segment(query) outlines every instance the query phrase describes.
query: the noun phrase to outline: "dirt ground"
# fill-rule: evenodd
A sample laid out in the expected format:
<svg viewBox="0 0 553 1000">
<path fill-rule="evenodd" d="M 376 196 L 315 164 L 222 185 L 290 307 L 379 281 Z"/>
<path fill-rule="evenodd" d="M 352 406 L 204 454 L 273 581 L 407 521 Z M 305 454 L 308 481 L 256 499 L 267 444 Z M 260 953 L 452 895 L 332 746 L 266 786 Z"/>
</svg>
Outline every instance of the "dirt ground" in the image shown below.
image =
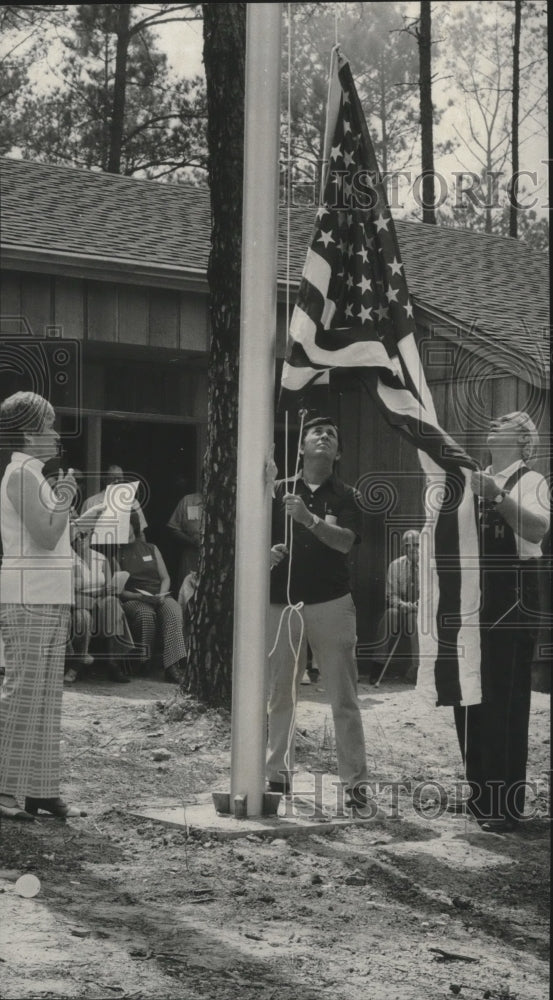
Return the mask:
<svg viewBox="0 0 553 1000">
<path fill-rule="evenodd" d="M 65 798 L 87 810 L 87 817 L 65 823 L 49 818 L 26 824 L 4 823 L 2 832 L 0 993 L 4 999 L 67 998 L 146 1000 L 252 997 L 268 1000 L 436 1000 L 448 997 L 543 1000 L 549 992 L 549 823 L 548 819 L 549 695 L 533 694 L 529 778 L 535 784 L 528 803 L 533 815 L 517 833 L 500 837 L 476 832 L 471 823 L 444 811 L 444 798 L 463 777 L 450 711 L 424 705 L 412 686 L 391 681 L 377 689 L 362 682 L 360 696 L 379 815 L 363 824 L 335 829 L 320 819 L 306 821 L 309 828 L 285 837 L 280 829 L 265 837 L 249 833 L 228 840 L 191 825 L 167 826 L 135 815 L 144 806 L 180 806 L 183 818 L 211 791 L 229 789 L 230 720 L 227 714 L 203 710 L 161 681 L 134 678 L 130 685 L 114 685 L 93 677 L 64 692 L 63 743 Z M 298 786 L 310 789 L 313 768 L 324 771 L 324 801 L 332 802 L 335 763 L 331 717 L 319 685 L 301 688 Z M 15 878 L 28 871 L 38 876 L 42 889 L 33 899 L 16 894 Z M 398 791 L 395 810 L 386 781 L 418 784 L 418 792 Z"/>
</svg>

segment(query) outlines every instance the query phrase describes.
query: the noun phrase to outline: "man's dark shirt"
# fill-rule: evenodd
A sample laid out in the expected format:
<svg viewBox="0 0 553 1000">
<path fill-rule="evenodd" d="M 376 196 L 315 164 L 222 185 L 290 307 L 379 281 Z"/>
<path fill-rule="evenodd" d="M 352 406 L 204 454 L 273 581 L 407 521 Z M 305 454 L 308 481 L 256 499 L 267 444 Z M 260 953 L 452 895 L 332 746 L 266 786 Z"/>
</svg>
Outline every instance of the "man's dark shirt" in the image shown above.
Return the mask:
<svg viewBox="0 0 553 1000">
<path fill-rule="evenodd" d="M 349 555 L 331 548 L 316 537 L 316 530 L 312 531 L 293 521 L 293 529 L 289 524 L 289 533 L 293 530 L 292 563 L 290 597 L 292 603 L 314 604 L 334 600 L 350 593 L 349 566 Z M 296 484 L 295 492 L 304 502 L 309 511 L 323 520 L 354 532 L 356 542 L 360 541 L 362 518 L 361 511 L 356 502 L 356 491 L 333 474 L 313 491 L 299 478 Z M 272 518 L 272 545 L 285 542 L 285 511 L 283 497 L 288 492 L 292 492 L 292 483 L 279 480 L 275 485 Z M 271 603 L 287 604 L 288 556 L 271 570 Z M 290 533 L 288 543 L 290 549 Z"/>
</svg>

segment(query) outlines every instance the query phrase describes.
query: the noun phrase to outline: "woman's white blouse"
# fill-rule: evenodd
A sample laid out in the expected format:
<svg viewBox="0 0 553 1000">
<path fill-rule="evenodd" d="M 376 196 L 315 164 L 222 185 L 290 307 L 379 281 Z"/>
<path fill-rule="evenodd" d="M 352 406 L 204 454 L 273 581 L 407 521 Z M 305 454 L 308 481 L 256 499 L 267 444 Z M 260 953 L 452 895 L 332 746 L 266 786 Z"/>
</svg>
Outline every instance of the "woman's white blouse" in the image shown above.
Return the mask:
<svg viewBox="0 0 553 1000">
<path fill-rule="evenodd" d="M 72 603 L 72 554 L 68 522 L 53 550 L 41 547 L 30 533 L 29 528 L 12 503 L 7 494 L 7 483 L 14 470 L 23 467 L 35 476 L 39 484 L 41 497 L 47 509 L 58 509 L 52 489 L 42 474 L 43 461 L 24 453 L 13 452 L 0 486 L 0 527 L 3 549 L 3 559 L 0 574 L 0 602 L 19 604 L 57 604 L 68 605 Z"/>
</svg>

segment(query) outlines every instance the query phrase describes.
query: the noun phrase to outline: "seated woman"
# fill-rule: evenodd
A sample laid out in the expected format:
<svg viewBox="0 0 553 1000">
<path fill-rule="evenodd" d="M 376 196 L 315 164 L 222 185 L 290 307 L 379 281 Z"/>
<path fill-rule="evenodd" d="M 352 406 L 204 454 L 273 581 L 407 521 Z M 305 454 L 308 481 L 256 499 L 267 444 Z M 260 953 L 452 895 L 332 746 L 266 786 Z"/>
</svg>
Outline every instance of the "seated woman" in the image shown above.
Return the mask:
<svg viewBox="0 0 553 1000">
<path fill-rule="evenodd" d="M 89 650 L 91 638 L 97 636 L 105 638 L 108 670 L 112 680 L 125 683 L 130 679 L 117 661 L 133 648 L 132 636 L 118 596 L 109 563 L 104 555 L 90 547 L 90 534 L 72 528 L 74 593 L 75 602 L 72 608 L 70 640 L 68 647 L 68 659 L 72 662 L 65 674 L 64 683 L 72 683 L 77 679 L 79 666 L 89 666 L 95 661 Z"/>
<path fill-rule="evenodd" d="M 155 645 L 159 643 L 161 647 L 165 679 L 179 684 L 186 650 L 183 632 L 183 615 L 178 603 L 169 595 L 170 578 L 162 557 L 157 547 L 140 538 L 140 526 L 137 513 L 132 511 L 130 517 L 129 543 L 119 547 L 118 562 L 121 569 L 130 574 L 120 595 L 124 611 L 130 626 L 137 653 L 146 662 L 151 658 Z"/>
</svg>

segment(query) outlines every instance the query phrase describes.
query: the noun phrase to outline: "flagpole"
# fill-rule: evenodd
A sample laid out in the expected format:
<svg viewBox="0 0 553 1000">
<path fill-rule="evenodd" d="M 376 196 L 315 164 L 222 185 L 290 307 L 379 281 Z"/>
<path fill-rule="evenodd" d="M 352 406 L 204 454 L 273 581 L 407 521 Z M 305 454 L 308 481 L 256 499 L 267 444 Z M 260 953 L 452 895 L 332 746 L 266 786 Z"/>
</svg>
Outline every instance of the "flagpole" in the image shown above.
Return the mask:
<svg viewBox="0 0 553 1000">
<path fill-rule="evenodd" d="M 247 3 L 244 176 L 238 442 L 232 720 L 231 727 L 231 811 L 238 815 L 237 796 L 247 796 L 246 815 L 262 815 L 265 778 L 266 714 L 267 611 L 269 598 L 270 488 L 266 485 L 265 466 L 270 456 L 274 430 L 273 416 L 276 328 L 277 249 L 281 47 L 281 3 Z"/>
</svg>

